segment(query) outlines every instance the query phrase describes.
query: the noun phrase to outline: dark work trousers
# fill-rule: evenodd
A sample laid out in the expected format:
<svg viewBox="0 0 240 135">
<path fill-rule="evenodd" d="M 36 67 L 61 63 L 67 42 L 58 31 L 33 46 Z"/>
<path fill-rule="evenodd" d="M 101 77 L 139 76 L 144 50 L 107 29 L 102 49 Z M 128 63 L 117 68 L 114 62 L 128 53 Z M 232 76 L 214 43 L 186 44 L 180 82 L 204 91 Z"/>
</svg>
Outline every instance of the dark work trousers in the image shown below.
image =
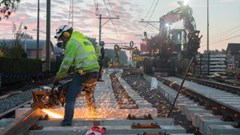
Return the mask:
<svg viewBox="0 0 240 135">
<path fill-rule="evenodd" d="M 62 122 L 62 125 L 71 125 L 74 113 L 74 107 L 76 99 L 78 95 L 84 87 L 84 83 L 88 82 L 90 80 L 95 78 L 96 80 L 98 77 L 98 73 L 96 72 L 92 72 L 94 73 L 87 73 L 83 75 L 81 75 L 78 73 L 76 73 L 72 81 L 71 80 L 70 88 L 68 90 L 66 97 L 65 113 L 64 118 Z"/>
<path fill-rule="evenodd" d="M 99 67 L 100 65 L 99 71 L 98 80 L 101 80 L 102 78 L 102 60 L 99 60 L 101 61 L 97 61 L 99 62 Z"/>
<path fill-rule="evenodd" d="M 99 72 L 99 76 L 98 80 L 102 80 L 102 70 L 103 62 L 105 54 L 105 51 L 103 45 L 100 51 L 101 51 L 101 56 L 98 62 L 99 62 L 99 67 L 100 65 Z"/>
</svg>

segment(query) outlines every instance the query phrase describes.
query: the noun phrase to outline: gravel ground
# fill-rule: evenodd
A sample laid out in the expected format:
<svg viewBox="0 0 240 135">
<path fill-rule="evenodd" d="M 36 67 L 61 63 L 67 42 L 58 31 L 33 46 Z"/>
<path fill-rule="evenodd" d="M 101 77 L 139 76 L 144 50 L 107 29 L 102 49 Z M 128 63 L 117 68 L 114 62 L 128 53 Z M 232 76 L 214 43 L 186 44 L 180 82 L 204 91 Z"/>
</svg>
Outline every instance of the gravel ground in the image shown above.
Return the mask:
<svg viewBox="0 0 240 135">
<path fill-rule="evenodd" d="M 158 89 L 150 89 L 150 84 L 143 76 L 143 74 L 135 72 L 135 73 L 124 72 L 122 75 L 122 77 L 132 88 L 134 90 L 139 93 L 141 97 L 142 97 L 149 102 L 152 103 L 153 107 L 157 108 L 158 112 L 158 117 L 167 117 L 168 114 L 171 107 L 171 105 L 166 99 L 159 91 Z M 198 131 L 198 129 L 194 128 L 191 123 L 191 121 L 188 121 L 185 116 L 182 115 L 180 111 L 175 108 L 174 108 L 170 116 L 172 118 L 175 120 L 175 124 L 179 124 L 180 125 L 186 129 L 187 133 L 193 133 L 196 135 L 201 135 Z"/>
<path fill-rule="evenodd" d="M 24 92 L 11 95 L 10 96 L 6 98 L 0 99 L 0 113 L 2 113 L 15 107 L 28 101 L 32 99 L 32 90 L 27 90 L 29 91 L 24 91 Z"/>
<path fill-rule="evenodd" d="M 0 97 L 0 114 L 9 110 L 15 107 L 31 100 L 32 100 L 32 91 L 36 89 L 43 87 L 41 86 L 46 86 L 52 80 L 48 79 L 50 80 L 47 80 L 38 84 L 32 82 L 28 83 L 23 87 L 21 87 L 17 89 L 5 91 L 2 91 Z M 14 87 L 16 87 L 15 85 Z M 6 96 L 7 95 L 9 96 Z"/>
</svg>

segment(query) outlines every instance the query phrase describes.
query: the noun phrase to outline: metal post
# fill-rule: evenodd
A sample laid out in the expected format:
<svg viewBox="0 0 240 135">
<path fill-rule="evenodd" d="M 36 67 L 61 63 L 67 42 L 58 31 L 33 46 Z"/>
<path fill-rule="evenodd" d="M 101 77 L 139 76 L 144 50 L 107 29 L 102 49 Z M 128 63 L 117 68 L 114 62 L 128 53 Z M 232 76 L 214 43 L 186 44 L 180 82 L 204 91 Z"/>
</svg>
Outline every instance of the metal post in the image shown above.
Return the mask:
<svg viewBox="0 0 240 135">
<path fill-rule="evenodd" d="M 2 84 L 1 78 L 2 74 L 0 72 L 0 88 L 1 86 L 1 82 Z"/>
<path fill-rule="evenodd" d="M 168 117 L 170 117 L 170 115 L 174 107 L 179 94 L 180 94 L 182 88 L 184 83 L 187 76 L 187 74 L 189 71 L 193 63 L 194 59 L 194 58 L 193 56 L 187 68 L 183 79 L 181 85 L 178 90 L 177 94 L 174 100 L 170 110 L 167 116 Z"/>
<path fill-rule="evenodd" d="M 46 34 L 47 32 L 46 37 L 46 68 L 49 72 L 50 70 L 50 49 L 49 51 L 50 47 L 50 33 L 51 35 L 50 28 L 50 24 L 51 10 L 51 0 L 46 0 L 47 2 L 47 10 L 46 14 L 47 12 L 46 25 L 46 31 L 47 29 Z"/>
<path fill-rule="evenodd" d="M 100 13 L 99 20 L 99 43 L 98 43 L 100 46 L 101 38 L 101 26 L 102 24 L 101 23 L 102 17 Z"/>
<path fill-rule="evenodd" d="M 207 50 L 208 60 L 207 64 L 208 62 L 208 76 L 210 73 L 209 74 L 210 71 L 210 58 L 209 45 L 209 0 L 207 0 Z"/>
<path fill-rule="evenodd" d="M 39 57 L 39 19 L 40 5 L 39 0 L 38 0 L 38 4 L 37 17 L 37 40 L 36 53 L 36 58 L 38 61 Z"/>
<path fill-rule="evenodd" d="M 24 26 L 24 43 L 25 53 L 27 53 L 26 44 L 26 32 L 27 28 L 28 27 Z"/>
<path fill-rule="evenodd" d="M 200 54 L 200 77 L 202 74 L 202 54 Z"/>
<path fill-rule="evenodd" d="M 101 36 L 102 26 L 107 23 L 110 19 L 119 19 L 119 16 L 113 17 L 102 17 L 101 13 L 99 16 L 99 45 L 101 41 Z M 102 25 L 102 21 L 101 23 L 102 19 L 108 19 L 108 21 L 103 24 Z"/>
</svg>

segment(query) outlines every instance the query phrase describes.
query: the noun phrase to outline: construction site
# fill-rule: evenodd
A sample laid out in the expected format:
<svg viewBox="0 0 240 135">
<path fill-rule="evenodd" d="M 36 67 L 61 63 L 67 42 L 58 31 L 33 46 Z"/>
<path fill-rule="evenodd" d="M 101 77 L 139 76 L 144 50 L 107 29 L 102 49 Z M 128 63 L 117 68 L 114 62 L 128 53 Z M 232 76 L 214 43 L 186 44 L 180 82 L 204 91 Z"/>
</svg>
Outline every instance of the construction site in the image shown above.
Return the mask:
<svg viewBox="0 0 240 135">
<path fill-rule="evenodd" d="M 82 88 L 76 96 L 72 124 L 62 125 L 66 110 L 67 98 L 77 73 L 81 76 L 87 76 L 93 72 L 77 71 L 75 64 L 78 57 L 74 56 L 74 59 L 65 76 L 57 81 L 56 77 L 68 59 L 65 43 L 57 38 L 58 42 L 54 45 L 51 41 L 51 31 L 50 22 L 54 20 L 52 14 L 55 10 L 50 11 L 52 1 L 46 1 L 46 30 L 45 35 L 47 40 L 40 40 L 39 36 L 40 28 L 38 19 L 37 24 L 37 40 L 27 34 L 27 27 L 22 22 L 16 31 L 16 23 L 12 32 L 15 38 L 9 39 L 1 38 L 0 43 L 0 135 L 240 135 L 240 43 L 228 43 L 226 51 L 209 51 L 209 42 L 207 42 L 207 50 L 203 53 L 198 52 L 202 45 L 202 37 L 210 35 L 204 35 L 197 26 L 200 22 L 196 22 L 192 7 L 184 1 L 175 2 L 174 8 L 159 16 L 157 34 L 152 35 L 145 30 L 142 35 L 141 43 L 137 43 L 132 40 L 125 42 L 117 42 L 108 41 L 103 31 L 106 24 L 111 22 L 114 26 L 113 19 L 121 19 L 121 16 L 106 16 L 101 13 L 101 4 L 94 0 L 94 9 L 99 25 L 97 38 L 85 37 L 94 48 L 94 54 L 88 53 L 97 57 L 97 47 L 102 45 L 101 56 L 102 61 L 97 64 L 103 67 L 97 72 L 101 78 L 90 79 L 81 84 Z M 9 5 L 19 1 L 12 1 L 4 0 L 0 2 L 2 21 L 13 16 L 11 11 L 18 11 Z M 68 27 L 74 30 L 74 13 L 76 9 L 74 0 L 70 0 L 67 20 L 68 24 L 61 29 Z M 141 19 L 137 22 L 155 27 L 153 21 Z M 102 2 L 106 5 L 114 2 L 105 0 Z M 180 23 L 182 27 L 172 27 L 176 23 Z M 40 5 L 39 0 L 34 4 Z M 40 8 L 38 6 L 38 18 Z M 82 56 L 85 60 L 88 56 Z M 159 5 L 157 0 L 155 4 Z"/>
</svg>

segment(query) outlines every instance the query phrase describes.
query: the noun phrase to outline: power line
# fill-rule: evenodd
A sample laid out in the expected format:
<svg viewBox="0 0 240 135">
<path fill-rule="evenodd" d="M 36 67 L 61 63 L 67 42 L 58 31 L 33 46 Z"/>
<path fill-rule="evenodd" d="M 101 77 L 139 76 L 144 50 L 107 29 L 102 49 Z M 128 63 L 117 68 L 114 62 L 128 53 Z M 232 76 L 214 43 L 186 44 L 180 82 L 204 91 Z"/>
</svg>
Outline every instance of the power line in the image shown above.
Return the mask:
<svg viewBox="0 0 240 135">
<path fill-rule="evenodd" d="M 112 5 L 109 0 L 108 1 L 108 2 L 111 8 L 115 15 L 117 15 L 115 11 L 112 7 Z"/>
<path fill-rule="evenodd" d="M 238 37 L 240 37 L 240 35 L 235 35 L 237 36 L 230 37 L 216 42 L 211 43 L 211 44 L 215 44 L 218 43 L 232 39 Z"/>
<path fill-rule="evenodd" d="M 94 0 L 95 10 L 95 15 L 98 16 L 99 16 L 98 11 L 98 3 L 96 3 L 96 0 Z"/>
<path fill-rule="evenodd" d="M 234 27 L 229 29 L 229 30 L 216 34 L 212 35 L 215 36 L 222 35 L 226 33 L 228 33 L 234 31 L 235 31 L 235 30 L 240 28 L 240 25 L 238 25 Z"/>
<path fill-rule="evenodd" d="M 153 6 L 155 2 L 155 0 L 152 2 L 152 4 L 144 18 L 146 18 L 148 15 Z"/>
<path fill-rule="evenodd" d="M 217 42 L 219 39 L 222 40 L 220 39 L 231 35 L 239 31 L 240 29 L 240 25 L 238 25 L 234 27 L 224 32 L 223 32 L 216 34 L 213 35 L 213 38 L 210 39 L 214 40 L 211 42 Z"/>
<path fill-rule="evenodd" d="M 155 11 L 158 4 L 159 0 L 157 0 L 156 4 L 149 18 L 149 22 L 152 16 Z"/>
<path fill-rule="evenodd" d="M 211 44 L 219 43 L 220 42 L 224 41 L 224 39 L 222 41 L 222 37 L 223 38 L 230 40 L 228 39 L 233 39 L 231 38 L 236 36 L 230 36 L 233 34 L 239 31 L 237 30 L 240 30 L 240 25 L 236 26 L 225 32 L 228 32 L 226 34 L 222 34 L 222 36 L 218 36 L 217 38 L 213 38 L 213 40 L 211 40 Z M 202 42 L 206 41 L 207 40 L 203 40 Z"/>
<path fill-rule="evenodd" d="M 119 35 L 117 30 L 112 20 L 113 19 L 110 19 L 111 22 L 115 31 L 116 36 L 118 36 Z M 105 0 L 103 0 L 105 6 L 108 14 L 110 18 L 111 18 L 111 15 L 108 8 Z M 111 8 L 113 7 L 109 4 Z M 109 1 L 108 0 L 108 2 L 109 2 Z M 112 8 L 112 10 L 113 10 L 113 9 Z M 115 15 L 116 15 L 116 14 L 115 13 Z"/>
<path fill-rule="evenodd" d="M 111 17 L 110 13 L 107 7 L 105 0 L 103 0 L 107 11 L 109 16 L 110 17 Z M 118 33 L 114 24 L 112 20 L 111 21 L 111 22 L 117 35 L 118 35 Z M 113 9 L 112 8 L 112 10 L 113 10 Z"/>
<path fill-rule="evenodd" d="M 148 20 L 149 22 L 152 16 L 155 11 L 156 7 L 158 4 L 159 0 L 157 0 L 157 1 L 153 10 Z M 145 28 L 149 25 L 147 24 L 146 24 Z"/>
<path fill-rule="evenodd" d="M 221 40 L 214 42 L 210 43 L 211 45 L 222 42 L 235 38 L 240 37 L 240 35 L 235 35 L 237 36 L 234 36 Z M 205 43 L 204 46 L 206 46 Z M 202 45 L 202 47 L 203 47 L 203 46 Z"/>
</svg>

